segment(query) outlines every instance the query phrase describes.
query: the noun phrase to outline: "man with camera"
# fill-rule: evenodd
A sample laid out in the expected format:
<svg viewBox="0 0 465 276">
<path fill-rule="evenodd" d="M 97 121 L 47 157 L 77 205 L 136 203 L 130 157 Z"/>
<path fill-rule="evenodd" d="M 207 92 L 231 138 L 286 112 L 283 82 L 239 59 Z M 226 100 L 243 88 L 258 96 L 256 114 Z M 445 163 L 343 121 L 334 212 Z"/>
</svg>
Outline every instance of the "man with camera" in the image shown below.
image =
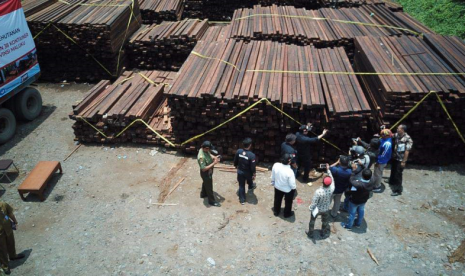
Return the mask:
<svg viewBox="0 0 465 276">
<path fill-rule="evenodd" d="M 350 150 L 349 152 L 350 156 L 350 164 L 353 168 L 352 173 L 356 175 L 356 177 L 361 177 L 361 174 L 363 170 L 369 168 L 370 162 L 370 158 L 368 154 L 366 154 L 365 149 L 361 146 L 353 146 Z M 354 166 L 355 164 L 355 170 L 354 168 L 353 164 Z"/>
<path fill-rule="evenodd" d="M 299 132 L 296 133 L 296 137 L 297 159 L 297 163 L 298 167 L 297 168 L 298 174 L 303 167 L 304 172 L 303 175 L 303 182 L 308 182 L 309 176 L 310 171 L 312 163 L 312 159 L 311 144 L 316 143 L 325 136 L 328 130 L 326 129 L 323 130 L 322 134 L 316 137 L 308 137 L 308 133 L 313 130 L 312 124 L 308 123 L 307 125 L 303 125 L 299 128 Z"/>
<path fill-rule="evenodd" d="M 246 200 L 245 187 L 245 183 L 248 182 L 249 192 L 257 187 L 253 182 L 255 178 L 256 174 L 256 157 L 254 153 L 250 151 L 252 144 L 252 138 L 245 138 L 243 141 L 243 148 L 238 150 L 235 155 L 234 161 L 234 165 L 237 169 L 237 178 L 239 185 L 239 200 L 242 205 L 244 205 Z"/>
<path fill-rule="evenodd" d="M 396 196 L 401 195 L 403 190 L 402 183 L 403 171 L 405 167 L 406 163 L 408 159 L 409 153 L 413 146 L 413 141 L 410 136 L 406 133 L 407 129 L 406 125 L 401 124 L 397 128 L 397 132 L 394 136 L 395 143 L 394 152 L 394 159 L 392 160 L 391 171 L 389 182 L 392 192 L 391 196 Z"/>
<path fill-rule="evenodd" d="M 200 168 L 200 174 L 203 181 L 202 184 L 202 188 L 200 196 L 202 198 L 208 197 L 208 203 L 213 206 L 220 207 L 221 205 L 216 201 L 213 190 L 213 182 L 212 178 L 214 165 L 220 162 L 221 156 L 212 156 L 211 154 L 214 150 L 213 146 L 210 141 L 204 141 L 202 144 L 197 156 L 197 160 Z"/>
<path fill-rule="evenodd" d="M 8 259 L 13 260 L 20 259 L 26 256 L 23 254 L 16 254 L 15 244 L 15 240 L 13 230 L 15 230 L 18 223 L 13 213 L 13 208 L 8 204 L 4 202 L 0 202 L 0 263 L 2 270 L 8 275 L 10 274 L 9 263 Z"/>
</svg>

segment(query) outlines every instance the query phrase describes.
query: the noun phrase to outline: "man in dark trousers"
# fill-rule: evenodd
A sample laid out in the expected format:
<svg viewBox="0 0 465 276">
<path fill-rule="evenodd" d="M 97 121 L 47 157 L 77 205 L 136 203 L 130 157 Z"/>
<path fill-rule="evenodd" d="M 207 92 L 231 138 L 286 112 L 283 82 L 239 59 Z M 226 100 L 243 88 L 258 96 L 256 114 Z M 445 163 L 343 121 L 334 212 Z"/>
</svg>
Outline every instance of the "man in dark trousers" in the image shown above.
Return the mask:
<svg viewBox="0 0 465 276">
<path fill-rule="evenodd" d="M 405 167 L 410 152 L 413 146 L 413 141 L 410 136 L 406 132 L 407 128 L 406 125 L 398 125 L 397 132 L 394 136 L 394 141 L 395 146 L 393 151 L 394 157 L 392 161 L 391 168 L 391 172 L 389 182 L 392 192 L 391 196 L 397 196 L 402 194 L 403 190 L 402 181 L 403 175 L 403 171 Z"/>
<path fill-rule="evenodd" d="M 245 138 L 243 141 L 243 148 L 237 151 L 234 160 L 234 165 L 237 169 L 237 178 L 239 185 L 239 201 L 244 206 L 246 198 L 245 190 L 245 186 L 246 180 L 250 191 L 256 188 L 256 186 L 253 182 L 255 178 L 256 174 L 256 157 L 254 153 L 250 151 L 252 144 L 252 138 Z"/>
<path fill-rule="evenodd" d="M 204 141 L 198 154 L 197 159 L 200 169 L 200 174 L 203 181 L 202 186 L 200 197 L 203 198 L 208 197 L 208 203 L 213 206 L 219 207 L 221 206 L 216 200 L 214 196 L 213 189 L 213 182 L 212 178 L 214 165 L 220 161 L 219 158 L 211 155 L 210 151 L 213 147 L 210 141 Z"/>
<path fill-rule="evenodd" d="M 18 223 L 13 213 L 13 208 L 8 204 L 4 202 L 0 202 L 0 264 L 3 271 L 8 275 L 10 274 L 9 263 L 8 259 L 13 260 L 24 258 L 26 256 L 23 254 L 16 254 L 14 232 L 13 234 L 12 222 L 16 226 Z"/>
<path fill-rule="evenodd" d="M 372 171 L 369 169 L 364 169 L 362 172 L 362 177 L 358 178 L 353 172 L 350 179 L 350 190 L 348 196 L 348 209 L 349 215 L 348 219 L 346 223 L 342 222 L 341 225 L 343 228 L 350 229 L 354 226 L 356 227 L 360 227 L 363 220 L 364 215 L 365 211 L 365 205 L 369 198 L 374 185 L 374 178 L 372 178 Z M 356 170 L 357 166 L 354 163 L 352 166 L 352 171 Z M 357 220 L 355 220 L 356 214 L 357 216 Z"/>
<path fill-rule="evenodd" d="M 303 180 L 304 182 L 308 182 L 309 178 L 309 174 L 311 167 L 312 163 L 312 159 L 311 144 L 318 142 L 322 138 L 324 137 L 327 132 L 326 128 L 323 131 L 323 133 L 316 137 L 308 137 L 308 133 L 312 128 L 312 124 L 303 125 L 299 128 L 299 132 L 296 133 L 296 148 L 298 153 L 297 156 L 298 174 L 303 167 L 303 171 L 304 169 Z"/>
<path fill-rule="evenodd" d="M 281 162 L 275 163 L 272 168 L 272 176 L 271 185 L 275 187 L 274 200 L 273 214 L 279 217 L 283 196 L 285 200 L 284 217 L 287 218 L 294 216 L 294 211 L 292 211 L 292 205 L 294 197 L 296 187 L 295 178 L 295 174 L 291 168 L 292 157 L 288 154 L 284 154 L 281 158 Z"/>
<path fill-rule="evenodd" d="M 296 176 L 297 176 L 297 151 L 294 147 L 296 141 L 296 137 L 293 133 L 286 135 L 285 141 L 281 145 L 281 156 L 285 156 L 283 155 L 288 153 L 291 158 L 291 165 L 290 163 L 291 168 Z"/>
</svg>

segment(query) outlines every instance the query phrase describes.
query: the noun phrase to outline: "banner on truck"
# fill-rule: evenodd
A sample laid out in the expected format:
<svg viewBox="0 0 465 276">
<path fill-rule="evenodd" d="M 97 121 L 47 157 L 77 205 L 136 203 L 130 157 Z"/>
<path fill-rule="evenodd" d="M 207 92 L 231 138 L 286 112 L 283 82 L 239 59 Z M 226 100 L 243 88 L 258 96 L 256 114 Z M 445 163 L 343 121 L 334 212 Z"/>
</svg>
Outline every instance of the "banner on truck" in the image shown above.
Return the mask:
<svg viewBox="0 0 465 276">
<path fill-rule="evenodd" d="M 0 97 L 5 95 L 12 91 L 17 87 L 31 79 L 34 76 L 40 73 L 40 69 L 37 59 L 37 54 L 33 38 L 27 24 L 20 0 L 0 0 Z"/>
</svg>

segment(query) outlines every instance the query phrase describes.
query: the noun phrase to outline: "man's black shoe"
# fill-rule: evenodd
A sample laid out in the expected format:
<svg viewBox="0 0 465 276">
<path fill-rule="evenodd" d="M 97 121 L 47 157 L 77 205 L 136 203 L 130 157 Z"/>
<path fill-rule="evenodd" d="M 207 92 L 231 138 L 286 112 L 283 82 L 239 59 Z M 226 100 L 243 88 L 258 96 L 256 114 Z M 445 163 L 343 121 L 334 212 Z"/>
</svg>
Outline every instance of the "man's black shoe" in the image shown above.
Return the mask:
<svg viewBox="0 0 465 276">
<path fill-rule="evenodd" d="M 248 191 L 251 191 L 257 188 L 257 186 L 254 182 L 253 185 L 249 187 Z"/>
<path fill-rule="evenodd" d="M 22 253 L 18 254 L 17 253 L 16 257 L 12 258 L 10 256 L 10 260 L 16 260 L 24 258 L 26 256 Z"/>
<path fill-rule="evenodd" d="M 398 196 L 402 194 L 398 192 L 394 192 L 390 194 L 392 195 L 390 196 Z"/>
<path fill-rule="evenodd" d="M 374 193 L 381 193 L 382 192 L 382 188 L 380 187 L 381 188 L 376 188 L 372 190 Z"/>
<path fill-rule="evenodd" d="M 217 202 L 213 203 L 210 203 L 211 206 L 220 207 L 221 207 L 221 204 Z"/>
<path fill-rule="evenodd" d="M 291 211 L 291 214 L 287 216 L 284 216 L 284 218 L 288 218 L 294 216 L 295 215 L 294 211 Z"/>
<path fill-rule="evenodd" d="M 3 270 L 6 275 L 10 275 L 11 273 L 10 269 L 8 268 L 9 269 L 4 270 L 6 269 Z"/>
</svg>

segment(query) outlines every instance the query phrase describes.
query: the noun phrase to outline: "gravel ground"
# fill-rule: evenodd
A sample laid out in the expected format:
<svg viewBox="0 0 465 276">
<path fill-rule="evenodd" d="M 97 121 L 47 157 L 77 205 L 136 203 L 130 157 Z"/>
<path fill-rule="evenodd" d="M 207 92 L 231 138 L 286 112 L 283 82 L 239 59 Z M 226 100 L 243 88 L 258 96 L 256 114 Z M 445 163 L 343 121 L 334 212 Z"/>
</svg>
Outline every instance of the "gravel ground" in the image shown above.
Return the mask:
<svg viewBox="0 0 465 276">
<path fill-rule="evenodd" d="M 240 206 L 236 194 L 237 186 L 235 173 L 214 171 L 214 188 L 222 202 L 222 208 L 210 207 L 199 197 L 201 181 L 195 159 L 154 147 L 123 145 L 115 147 L 108 145 L 84 145 L 63 164 L 64 174 L 53 177 L 44 202 L 40 202 L 37 197 L 30 196 L 26 202 L 21 201 L 16 188 L 39 160 L 63 160 L 76 146 L 73 140 L 72 122 L 68 117 L 72 104 L 80 99 L 90 86 L 39 84 L 45 106 L 40 118 L 33 122 L 20 124 L 15 139 L 0 147 L 1 158 L 13 158 L 21 172 L 11 185 L 2 181 L 5 191 L 0 190 L 1 198 L 13 206 L 20 225 L 15 233 L 18 252 L 24 251 L 28 257 L 20 261 L 11 262 L 12 275 L 214 275 L 288 275 L 292 274 L 321 275 L 465 275 L 463 263 L 448 263 L 448 257 L 465 239 L 465 169 L 463 164 L 446 167 L 425 167 L 411 166 L 405 171 L 404 192 L 401 197 L 391 198 L 389 189 L 375 196 L 367 203 L 364 223 L 360 229 L 348 231 L 338 224 L 346 218 L 346 213 L 341 213 L 331 225 L 331 236 L 324 240 L 307 238 L 305 234 L 310 216 L 308 209 L 313 193 L 321 183 L 321 179 L 315 179 L 311 187 L 298 183 L 298 195 L 294 203 L 296 216 L 292 220 L 272 215 L 273 189 L 270 185 L 270 172 L 257 174 L 258 189 L 249 194 L 246 206 Z M 160 194 L 168 192 L 181 178 L 186 178 L 165 201 L 174 206 L 159 206 L 151 204 L 157 202 Z M 379 266 L 370 257 L 367 248 L 378 258 Z M 170 170 L 181 162 L 185 162 L 179 170 Z M 317 219 L 316 229 L 321 229 L 321 221 Z"/>
</svg>

